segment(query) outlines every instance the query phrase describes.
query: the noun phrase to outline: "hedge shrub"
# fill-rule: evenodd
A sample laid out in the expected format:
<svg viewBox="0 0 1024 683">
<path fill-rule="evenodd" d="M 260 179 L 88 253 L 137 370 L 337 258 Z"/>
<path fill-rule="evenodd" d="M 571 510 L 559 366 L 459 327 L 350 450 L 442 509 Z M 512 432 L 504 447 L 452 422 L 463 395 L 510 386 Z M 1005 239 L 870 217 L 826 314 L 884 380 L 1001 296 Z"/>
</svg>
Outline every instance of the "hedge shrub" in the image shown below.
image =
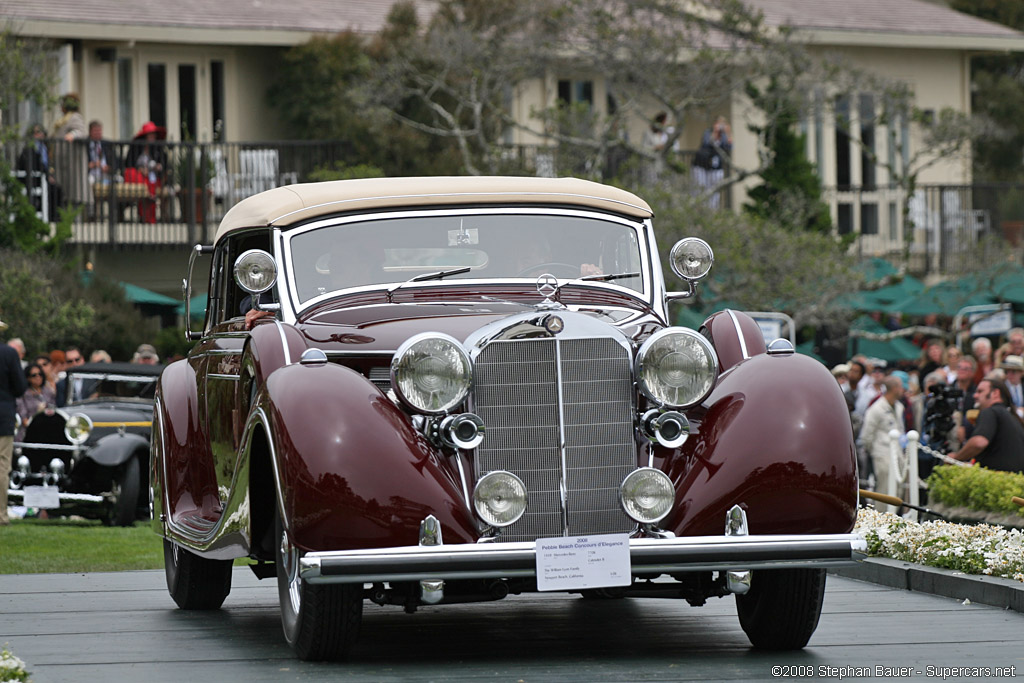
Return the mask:
<svg viewBox="0 0 1024 683">
<path fill-rule="evenodd" d="M 1015 505 L 1010 498 L 1014 496 L 1024 497 L 1024 474 L 992 470 L 981 467 L 964 467 L 948 465 L 942 465 L 935 468 L 927 480 L 929 487 L 929 499 L 946 505 L 965 507 L 973 510 L 1016 514 L 1024 517 L 1024 508 Z"/>
</svg>

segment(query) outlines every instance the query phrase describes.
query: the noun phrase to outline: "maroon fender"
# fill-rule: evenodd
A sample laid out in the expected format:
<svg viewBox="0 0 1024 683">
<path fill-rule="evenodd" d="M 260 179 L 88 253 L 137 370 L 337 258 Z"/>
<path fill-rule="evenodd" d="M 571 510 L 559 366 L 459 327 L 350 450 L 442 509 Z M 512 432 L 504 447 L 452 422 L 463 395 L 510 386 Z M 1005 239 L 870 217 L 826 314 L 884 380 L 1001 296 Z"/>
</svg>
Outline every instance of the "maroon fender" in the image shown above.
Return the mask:
<svg viewBox="0 0 1024 683">
<path fill-rule="evenodd" d="M 711 315 L 704 323 L 702 328 L 711 340 L 718 356 L 720 370 L 725 371 L 743 360 L 766 352 L 766 347 L 760 327 L 748 314 L 739 311 L 725 310 Z"/>
<path fill-rule="evenodd" d="M 707 410 L 696 431 L 681 449 L 681 456 L 664 464 L 677 489 L 677 508 L 663 525 L 678 535 L 722 535 L 727 510 L 737 503 L 746 510 L 751 534 L 777 534 L 848 533 L 856 521 L 857 489 L 855 446 L 848 411 L 839 386 L 822 364 L 805 356 L 760 354 L 736 365 L 720 377 L 719 383 L 705 403 Z"/>
<path fill-rule="evenodd" d="M 160 511 L 173 518 L 197 513 L 215 520 L 219 502 L 216 479 L 208 449 L 209 440 L 200 414 L 196 373 L 186 359 L 171 364 L 162 373 L 156 389 L 155 414 L 152 435 L 151 479 L 154 489 L 155 523 L 159 523 Z M 164 511 L 165 499 L 168 507 Z"/>
<path fill-rule="evenodd" d="M 449 456 L 439 453 L 412 426 L 409 418 L 363 376 L 347 368 L 329 363 L 286 366 L 272 373 L 257 400 L 269 419 L 286 518 L 290 526 L 293 542 L 308 551 L 417 545 L 421 521 L 430 514 L 441 522 L 444 543 L 474 543 L 479 535 L 472 511 L 467 507 L 460 485 L 439 462 Z M 253 505 L 272 505 L 274 501 L 254 501 Z"/>
<path fill-rule="evenodd" d="M 291 325 L 269 321 L 255 324 L 246 347 L 253 361 L 257 382 L 261 385 L 269 375 L 279 367 L 298 362 L 307 347 L 306 339 L 300 331 Z"/>
</svg>

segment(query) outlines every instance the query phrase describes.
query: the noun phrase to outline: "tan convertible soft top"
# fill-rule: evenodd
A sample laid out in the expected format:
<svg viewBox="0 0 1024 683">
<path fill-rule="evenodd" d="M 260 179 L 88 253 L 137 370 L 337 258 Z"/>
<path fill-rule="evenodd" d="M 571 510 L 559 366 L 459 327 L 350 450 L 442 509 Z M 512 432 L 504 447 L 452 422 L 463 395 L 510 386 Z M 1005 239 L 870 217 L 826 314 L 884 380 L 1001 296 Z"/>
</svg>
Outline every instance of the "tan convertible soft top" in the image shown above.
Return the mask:
<svg viewBox="0 0 1024 683">
<path fill-rule="evenodd" d="M 276 188 L 242 200 L 228 211 L 218 228 L 216 240 L 231 232 L 242 228 L 273 225 L 284 226 L 328 214 L 410 206 L 465 204 L 567 204 L 602 209 L 641 218 L 651 217 L 653 211 L 646 202 L 630 192 L 602 184 L 574 178 L 496 177 L 467 176 L 463 177 L 425 177 L 358 179 L 293 185 Z"/>
</svg>

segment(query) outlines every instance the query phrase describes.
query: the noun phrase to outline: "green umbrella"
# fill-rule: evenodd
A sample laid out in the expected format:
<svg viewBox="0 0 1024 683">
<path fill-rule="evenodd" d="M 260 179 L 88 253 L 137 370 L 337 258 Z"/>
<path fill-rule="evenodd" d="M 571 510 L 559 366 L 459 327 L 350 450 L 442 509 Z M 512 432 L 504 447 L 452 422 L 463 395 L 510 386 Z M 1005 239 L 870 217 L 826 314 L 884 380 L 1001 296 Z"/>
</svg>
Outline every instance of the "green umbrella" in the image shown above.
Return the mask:
<svg viewBox="0 0 1024 683">
<path fill-rule="evenodd" d="M 892 362 L 916 359 L 920 357 L 921 349 L 904 337 L 894 337 L 887 339 L 873 339 L 856 336 L 855 331 L 861 331 L 873 334 L 883 334 L 890 332 L 876 321 L 867 316 L 862 316 L 851 325 L 851 333 L 848 345 L 848 356 L 852 356 L 858 353 Z"/>
<path fill-rule="evenodd" d="M 201 318 L 205 317 L 206 308 L 208 299 L 207 294 L 201 294 L 193 297 L 190 301 L 190 312 L 192 318 Z M 185 315 L 185 304 L 181 302 L 177 304 L 177 313 L 180 315 Z"/>
<path fill-rule="evenodd" d="M 177 307 L 179 303 L 176 299 L 156 293 L 133 284 L 125 282 L 120 282 L 119 285 L 125 292 L 126 298 L 131 302 L 136 304 L 157 305 L 162 306 Z"/>
<path fill-rule="evenodd" d="M 893 305 L 905 301 L 921 293 L 926 288 L 922 282 L 912 276 L 906 276 L 899 282 L 874 290 L 863 290 L 845 294 L 837 298 L 835 302 L 836 307 L 866 312 L 873 311 L 893 312 L 902 310 Z"/>
<path fill-rule="evenodd" d="M 979 290 L 975 284 L 965 280 L 952 280 L 939 283 L 919 293 L 901 301 L 896 301 L 891 304 L 889 310 L 898 311 L 910 315 L 941 314 L 951 316 L 955 315 L 959 310 L 967 306 L 982 305 L 994 303 L 994 297 L 988 292 Z"/>
<path fill-rule="evenodd" d="M 827 365 L 824 359 L 813 351 L 814 343 L 813 339 L 808 341 L 800 344 L 795 347 L 795 352 L 811 357 L 825 365 Z"/>
<path fill-rule="evenodd" d="M 863 274 L 867 282 L 877 282 L 886 277 L 897 275 L 899 272 L 898 268 L 884 258 L 879 257 L 875 257 L 858 263 L 855 269 Z"/>
</svg>

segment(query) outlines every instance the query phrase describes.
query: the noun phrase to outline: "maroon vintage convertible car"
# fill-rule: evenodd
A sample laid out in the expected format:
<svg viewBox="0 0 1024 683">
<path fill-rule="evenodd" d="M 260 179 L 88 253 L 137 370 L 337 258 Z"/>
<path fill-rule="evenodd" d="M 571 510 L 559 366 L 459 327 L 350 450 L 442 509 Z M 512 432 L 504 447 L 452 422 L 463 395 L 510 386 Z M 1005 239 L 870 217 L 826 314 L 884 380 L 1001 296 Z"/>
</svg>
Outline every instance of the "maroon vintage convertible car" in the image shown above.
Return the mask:
<svg viewBox="0 0 1024 683">
<path fill-rule="evenodd" d="M 227 214 L 212 246 L 195 246 L 185 289 L 188 301 L 196 257 L 211 254 L 207 318 L 189 358 L 166 367 L 156 393 L 151 473 L 154 527 L 164 538 L 167 581 L 172 598 L 183 609 L 217 609 L 230 591 L 232 559 L 250 557 L 257 576 L 277 578 L 285 637 L 301 659 L 344 658 L 356 640 L 364 600 L 414 611 L 420 606 L 501 599 L 510 593 L 557 590 L 601 597 L 681 598 L 699 606 L 708 598 L 734 594 L 741 624 L 755 647 L 802 648 L 818 625 L 827 567 L 860 560 L 865 543 L 852 532 L 858 503 L 855 452 L 844 399 L 828 371 L 781 339 L 766 346 L 757 323 L 741 312 L 720 311 L 695 330 L 669 325 L 668 301 L 688 298 L 712 266 L 712 250 L 698 238 L 676 243 L 669 262 L 687 286 L 680 292 L 666 292 L 649 205 L 629 192 L 578 179 L 472 178 L 352 180 L 277 188 L 242 201 Z"/>
</svg>

